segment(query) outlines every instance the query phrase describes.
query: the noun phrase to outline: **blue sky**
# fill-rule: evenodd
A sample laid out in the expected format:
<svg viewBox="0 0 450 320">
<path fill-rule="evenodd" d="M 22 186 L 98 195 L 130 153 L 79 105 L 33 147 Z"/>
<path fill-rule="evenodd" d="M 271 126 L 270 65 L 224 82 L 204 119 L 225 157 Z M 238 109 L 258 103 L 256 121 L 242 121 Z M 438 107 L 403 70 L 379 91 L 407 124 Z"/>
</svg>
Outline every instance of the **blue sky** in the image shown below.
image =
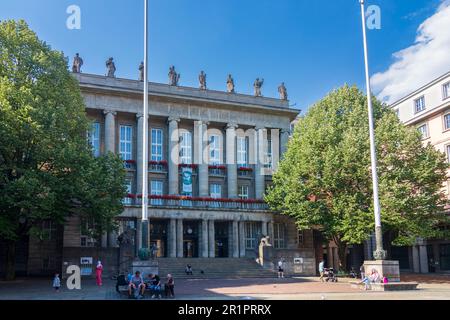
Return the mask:
<svg viewBox="0 0 450 320">
<path fill-rule="evenodd" d="M 359 1 L 355 0 L 317 1 L 306 0 L 150 0 L 150 81 L 167 83 L 168 67 L 173 64 L 181 74 L 181 85 L 198 87 L 197 76 L 202 69 L 208 74 L 208 88 L 225 91 L 225 83 L 228 72 L 233 75 L 238 93 L 252 93 L 252 85 L 256 77 L 264 78 L 263 96 L 277 97 L 277 87 L 283 80 L 286 84 L 291 103 L 304 110 L 331 90 L 346 83 L 355 84 L 364 89 L 363 55 Z M 88 73 L 105 74 L 105 60 L 110 56 L 115 58 L 118 77 L 137 79 L 138 66 L 142 59 L 143 0 L 122 1 L 104 0 L 0 0 L 0 20 L 24 18 L 38 35 L 55 49 L 64 51 L 71 61 L 74 54 L 78 51 L 85 61 L 82 71 Z M 368 31 L 371 74 L 378 73 L 395 81 L 385 74 L 395 62 L 393 54 L 414 44 L 419 26 L 438 11 L 446 0 L 371 0 L 368 4 L 380 5 L 382 12 L 382 29 Z M 81 8 L 81 30 L 70 30 L 66 29 L 67 7 L 74 4 Z M 444 73 L 450 69 L 445 60 L 441 69 L 425 76 L 420 81 L 428 81 L 438 72 Z"/>
</svg>

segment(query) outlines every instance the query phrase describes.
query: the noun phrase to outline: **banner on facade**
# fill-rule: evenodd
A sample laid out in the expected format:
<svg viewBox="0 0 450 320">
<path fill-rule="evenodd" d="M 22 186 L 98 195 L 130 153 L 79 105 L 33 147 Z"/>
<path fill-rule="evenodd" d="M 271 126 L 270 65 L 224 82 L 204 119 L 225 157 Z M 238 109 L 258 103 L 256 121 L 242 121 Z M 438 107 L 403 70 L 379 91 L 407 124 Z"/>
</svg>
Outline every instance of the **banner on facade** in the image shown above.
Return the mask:
<svg viewBox="0 0 450 320">
<path fill-rule="evenodd" d="M 182 168 L 182 193 L 185 194 L 192 194 L 193 189 L 192 186 L 192 168 Z"/>
</svg>

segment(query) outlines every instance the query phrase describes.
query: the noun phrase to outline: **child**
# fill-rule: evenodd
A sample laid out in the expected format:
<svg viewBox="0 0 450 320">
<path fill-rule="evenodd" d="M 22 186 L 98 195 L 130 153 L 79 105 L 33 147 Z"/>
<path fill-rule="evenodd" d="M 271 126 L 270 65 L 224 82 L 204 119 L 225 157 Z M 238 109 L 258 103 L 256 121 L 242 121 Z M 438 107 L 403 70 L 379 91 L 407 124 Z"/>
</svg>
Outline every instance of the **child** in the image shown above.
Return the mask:
<svg viewBox="0 0 450 320">
<path fill-rule="evenodd" d="M 59 292 L 61 284 L 59 276 L 59 273 L 55 273 L 55 276 L 53 280 L 53 287 L 55 290 L 55 292 Z"/>
</svg>

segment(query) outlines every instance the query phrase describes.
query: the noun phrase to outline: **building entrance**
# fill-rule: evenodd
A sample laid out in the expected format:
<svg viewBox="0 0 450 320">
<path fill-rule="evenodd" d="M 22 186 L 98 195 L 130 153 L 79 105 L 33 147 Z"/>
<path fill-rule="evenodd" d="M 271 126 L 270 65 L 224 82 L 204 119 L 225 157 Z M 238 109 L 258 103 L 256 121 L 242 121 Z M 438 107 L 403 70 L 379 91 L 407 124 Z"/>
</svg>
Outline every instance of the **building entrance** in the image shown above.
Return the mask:
<svg viewBox="0 0 450 320">
<path fill-rule="evenodd" d="M 221 258 L 225 258 L 229 256 L 228 245 L 229 227 L 229 223 L 227 222 L 215 222 L 215 257 Z"/>
<path fill-rule="evenodd" d="M 198 257 L 198 248 L 199 240 L 198 242 L 199 234 L 199 221 L 183 221 L 183 256 L 186 258 L 194 258 Z"/>
<path fill-rule="evenodd" d="M 151 256 L 155 258 L 163 257 L 167 257 L 167 236 L 168 220 L 150 220 L 150 244 L 149 248 L 151 251 Z"/>
</svg>

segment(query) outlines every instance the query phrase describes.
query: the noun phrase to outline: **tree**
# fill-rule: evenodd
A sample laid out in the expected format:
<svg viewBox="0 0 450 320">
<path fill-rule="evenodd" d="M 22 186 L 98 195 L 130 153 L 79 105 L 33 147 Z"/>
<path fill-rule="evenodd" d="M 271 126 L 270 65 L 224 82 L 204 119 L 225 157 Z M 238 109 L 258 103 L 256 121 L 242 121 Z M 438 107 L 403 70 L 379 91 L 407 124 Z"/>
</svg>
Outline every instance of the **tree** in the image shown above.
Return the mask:
<svg viewBox="0 0 450 320">
<path fill-rule="evenodd" d="M 373 199 L 372 182 L 371 176 L 367 103 L 365 95 L 355 87 L 345 86 L 332 92 L 312 107 L 305 116 L 301 118 L 295 128 L 293 136 L 288 145 L 288 149 L 273 178 L 274 184 L 266 196 L 266 200 L 273 209 L 295 218 L 299 229 L 319 228 L 327 240 L 333 240 L 338 248 L 340 263 L 346 268 L 346 250 L 349 244 L 361 244 L 374 231 Z M 376 145 L 378 157 L 379 191 L 382 211 L 381 216 L 384 229 L 396 245 L 412 245 L 417 237 L 428 238 L 441 235 L 437 226 L 447 220 L 443 208 L 447 203 L 442 187 L 447 179 L 446 171 L 448 167 L 444 154 L 436 150 L 430 145 L 423 146 L 420 135 L 414 128 L 406 127 L 399 121 L 395 113 L 374 98 L 374 110 Z"/>
<path fill-rule="evenodd" d="M 15 244 L 22 236 L 38 231 L 42 221 L 49 220 L 62 224 L 68 216 L 73 215 L 92 218 L 98 222 L 99 229 L 113 228 L 112 218 L 122 212 L 121 199 L 125 193 L 123 164 L 111 154 L 97 159 L 93 157 L 90 146 L 86 138 L 90 125 L 77 81 L 68 73 L 67 62 L 62 53 L 53 50 L 33 33 L 24 21 L 2 21 L 0 25 L 0 233 L 0 240 L 7 245 L 6 279 L 14 278 Z"/>
</svg>

